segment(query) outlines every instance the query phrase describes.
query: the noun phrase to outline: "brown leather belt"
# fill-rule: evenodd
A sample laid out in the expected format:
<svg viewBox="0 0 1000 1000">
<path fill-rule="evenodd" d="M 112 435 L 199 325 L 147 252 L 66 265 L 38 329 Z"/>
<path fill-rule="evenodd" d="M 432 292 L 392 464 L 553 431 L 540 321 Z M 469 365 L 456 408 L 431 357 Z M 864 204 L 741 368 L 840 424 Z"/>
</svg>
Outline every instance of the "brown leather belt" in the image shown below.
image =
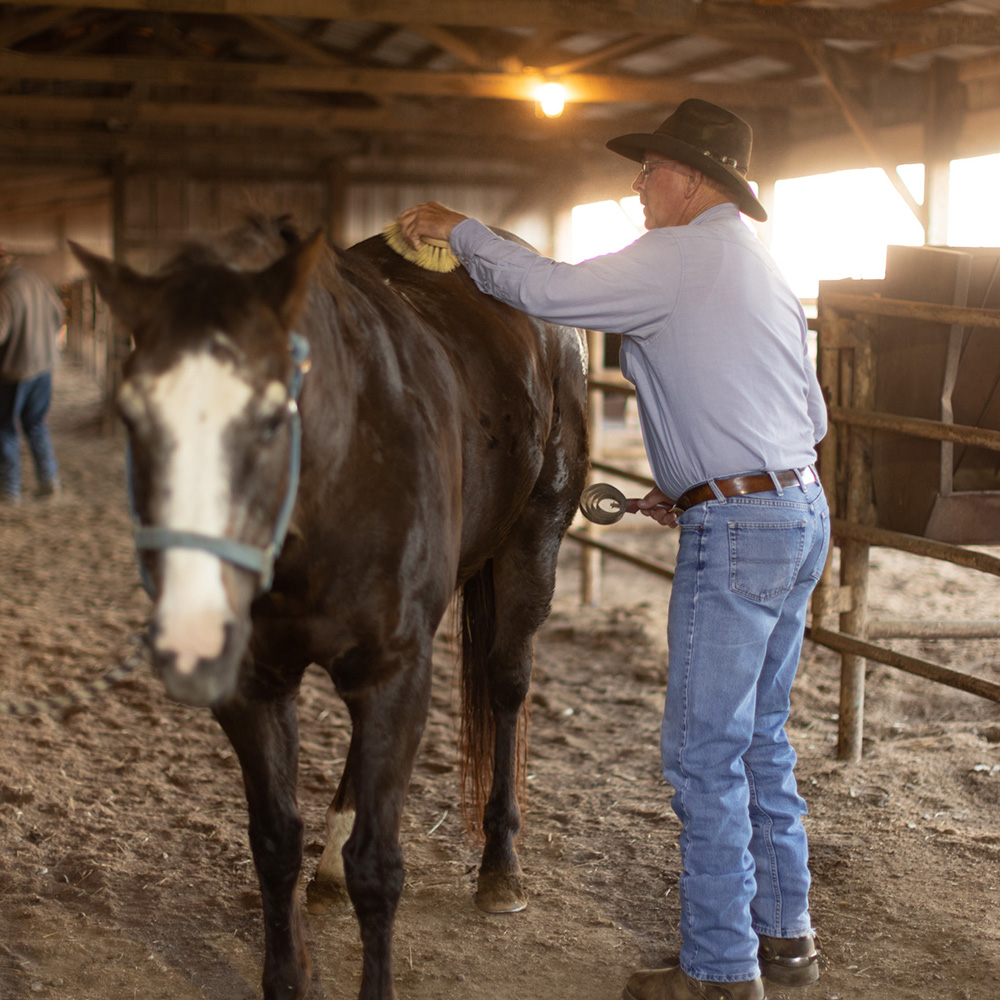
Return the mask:
<svg viewBox="0 0 1000 1000">
<path fill-rule="evenodd" d="M 730 497 L 774 490 L 775 487 L 771 472 L 751 475 L 739 476 L 714 481 L 715 485 L 724 497 Z M 695 505 L 718 498 L 710 484 L 703 484 L 686 491 L 675 503 L 675 508 L 685 511 Z M 798 486 L 800 482 L 807 484 L 817 482 L 816 474 L 808 467 L 800 470 L 786 470 L 772 473 L 782 487 Z"/>
</svg>

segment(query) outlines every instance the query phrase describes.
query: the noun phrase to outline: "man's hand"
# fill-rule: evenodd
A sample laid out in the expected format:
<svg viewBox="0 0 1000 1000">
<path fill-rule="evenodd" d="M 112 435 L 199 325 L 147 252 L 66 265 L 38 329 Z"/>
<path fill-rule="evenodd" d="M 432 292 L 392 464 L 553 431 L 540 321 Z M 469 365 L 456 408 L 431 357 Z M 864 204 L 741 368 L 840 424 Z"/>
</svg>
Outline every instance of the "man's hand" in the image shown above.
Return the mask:
<svg viewBox="0 0 1000 1000">
<path fill-rule="evenodd" d="M 646 496 L 640 499 L 629 498 L 626 502 L 626 511 L 630 513 L 639 513 L 652 518 L 663 526 L 673 528 L 677 527 L 677 519 L 680 512 L 674 506 L 674 501 L 655 486 Z"/>
<path fill-rule="evenodd" d="M 447 242 L 454 227 L 468 217 L 436 202 L 429 202 L 409 208 L 400 213 L 397 219 L 404 237 L 415 249 L 419 249 L 422 238 L 438 239 Z"/>
</svg>

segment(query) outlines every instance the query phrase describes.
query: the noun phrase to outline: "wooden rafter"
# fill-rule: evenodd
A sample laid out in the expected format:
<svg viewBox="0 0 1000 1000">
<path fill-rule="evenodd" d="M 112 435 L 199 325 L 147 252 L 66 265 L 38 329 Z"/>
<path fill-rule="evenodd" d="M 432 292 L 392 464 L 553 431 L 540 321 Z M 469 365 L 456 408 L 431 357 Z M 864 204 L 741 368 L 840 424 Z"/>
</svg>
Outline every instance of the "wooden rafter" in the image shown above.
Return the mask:
<svg viewBox="0 0 1000 1000">
<path fill-rule="evenodd" d="M 11 22 L 0 27 L 0 48 L 12 46 L 24 39 L 47 30 L 63 21 L 72 15 L 73 11 L 58 7 L 46 8 L 31 15 L 16 19 Z"/>
<path fill-rule="evenodd" d="M 895 164 L 889 161 L 879 146 L 877 137 L 865 111 L 837 82 L 835 73 L 820 47 L 802 38 L 801 43 L 804 50 L 816 67 L 852 130 L 870 157 L 873 165 L 881 168 L 925 230 L 927 226 L 927 210 L 913 196 L 901 178 Z"/>
<path fill-rule="evenodd" d="M 663 0 L 655 4 L 624 0 L 603 0 L 572 5 L 572 24 L 575 29 L 636 33 L 693 34 L 728 30 L 738 34 L 754 33 L 766 38 L 782 32 L 809 39 L 838 39 L 881 42 L 889 38 L 919 44 L 1000 44 L 1000 19 L 991 14 L 945 12 L 928 18 L 913 17 L 909 12 L 867 7 L 761 6 L 751 0 L 736 3 L 729 0 Z M 516 25 L 541 30 L 565 30 L 568 18 L 566 0 L 414 0 L 366 0 L 362 15 L 356 0 L 170 0 L 171 11 L 217 16 L 264 16 L 355 20 L 360 16 L 374 23 L 443 25 L 506 29 Z M 102 8 L 130 11 L 149 11 L 149 0 L 102 0 Z M 79 0 L 52 0 L 48 6 L 79 8 Z"/>
<path fill-rule="evenodd" d="M 990 142 L 978 133 L 991 127 L 1000 66 L 1000 18 L 976 13 L 976 5 L 925 0 L 832 0 L 827 5 L 795 0 L 510 0 L 365 0 L 131 0 L 106 0 L 89 9 L 66 0 L 0 6 L 0 156 L 13 165 L 23 149 L 36 161 L 98 164 L 110 148 L 180 160 L 188 144 L 209 156 L 228 144 L 246 149 L 246 156 L 308 167 L 315 152 L 378 149 L 381 134 L 423 156 L 427 146 L 464 155 L 463 138 L 477 145 L 502 135 L 524 164 L 565 155 L 590 167 L 612 129 L 641 130 L 689 96 L 729 105 L 763 131 L 768 147 L 821 152 L 823 141 L 853 131 L 871 161 L 885 167 L 885 141 L 909 144 L 899 159 L 913 159 L 913 128 L 926 117 L 930 57 L 900 61 L 923 51 L 952 61 L 956 44 L 995 45 L 993 52 L 956 64 L 954 101 L 973 110 L 955 146 L 980 150 Z M 558 120 L 535 119 L 533 90 L 544 76 L 557 76 L 569 89 L 566 113 Z M 868 118 L 866 93 L 879 95 L 879 131 Z M 697 39 L 716 41 L 709 56 Z M 641 63 L 628 56 L 647 51 Z"/>
<path fill-rule="evenodd" d="M 9 51 L 0 62 L 0 78 L 116 83 L 139 82 L 169 86 L 226 86 L 278 91 L 331 92 L 354 92 L 367 94 L 480 98 L 533 101 L 537 79 L 527 74 L 455 72 L 451 73 L 362 68 L 327 67 L 165 58 L 101 56 L 80 57 L 36 56 Z M 783 105 L 813 107 L 824 102 L 823 96 L 802 88 L 790 88 L 779 83 L 742 82 L 738 85 L 694 84 L 681 78 L 674 79 L 576 74 L 566 80 L 570 100 L 581 102 L 628 102 L 660 104 L 688 96 L 700 96 L 723 103 L 735 101 L 745 107 Z"/>
<path fill-rule="evenodd" d="M 656 48 L 677 38 L 675 34 L 656 34 L 654 35 L 633 36 L 595 50 L 570 60 L 559 63 L 546 65 L 544 69 L 547 75 L 556 76 L 577 72 L 582 69 L 605 62 L 612 59 L 620 58 Z"/>
<path fill-rule="evenodd" d="M 278 24 L 270 18 L 253 15 L 247 15 L 242 18 L 247 24 L 262 36 L 275 43 L 288 54 L 302 59 L 310 65 L 332 67 L 344 66 L 344 60 L 335 56 L 314 43 L 306 40 Z"/>
<path fill-rule="evenodd" d="M 406 28 L 459 59 L 462 64 L 474 68 L 483 65 L 484 61 L 479 51 L 472 45 L 458 37 L 454 32 L 437 26 L 408 24 Z"/>
</svg>

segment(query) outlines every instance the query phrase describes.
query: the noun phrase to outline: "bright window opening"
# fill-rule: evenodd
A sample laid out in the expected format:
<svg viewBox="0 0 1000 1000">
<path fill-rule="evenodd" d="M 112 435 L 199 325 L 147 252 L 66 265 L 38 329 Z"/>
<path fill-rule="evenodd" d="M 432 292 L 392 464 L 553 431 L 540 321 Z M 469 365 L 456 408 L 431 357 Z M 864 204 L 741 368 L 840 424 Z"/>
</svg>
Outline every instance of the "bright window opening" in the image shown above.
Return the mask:
<svg viewBox="0 0 1000 1000">
<path fill-rule="evenodd" d="M 771 251 L 798 297 L 815 298 L 819 281 L 846 278 L 883 278 L 888 245 L 923 245 L 923 229 L 882 170 L 872 168 L 783 180 L 776 183 L 771 224 Z M 952 246 L 1000 246 L 1000 190 L 994 182 L 1000 171 L 1000 154 L 951 162 L 948 243 Z M 569 253 L 565 259 L 575 262 L 620 249 L 645 232 L 639 197 L 632 197 L 578 206 L 572 211 Z M 923 196 L 923 165 L 912 164 L 899 167 L 901 178 L 919 202 Z"/>
</svg>

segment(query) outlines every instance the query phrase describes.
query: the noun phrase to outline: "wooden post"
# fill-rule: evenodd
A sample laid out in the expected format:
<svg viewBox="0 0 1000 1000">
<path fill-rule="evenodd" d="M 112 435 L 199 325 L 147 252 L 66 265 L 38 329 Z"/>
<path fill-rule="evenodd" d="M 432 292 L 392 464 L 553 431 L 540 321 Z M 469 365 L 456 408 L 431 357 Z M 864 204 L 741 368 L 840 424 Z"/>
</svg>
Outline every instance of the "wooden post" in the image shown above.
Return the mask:
<svg viewBox="0 0 1000 1000">
<path fill-rule="evenodd" d="M 827 406 L 838 405 L 840 400 L 840 331 L 846 323 L 832 310 L 824 310 L 824 314 L 818 318 L 817 333 L 817 374 Z M 833 564 L 833 547 L 832 545 L 820 580 L 814 592 L 811 605 L 811 618 L 813 626 L 830 629 L 834 627 L 834 615 L 839 611 L 839 586 L 834 577 Z M 836 512 L 838 467 L 837 456 L 837 427 L 831 420 L 826 434 L 819 444 L 817 466 L 831 512 Z"/>
<path fill-rule="evenodd" d="M 864 714 L 864 689 L 865 657 L 851 653 L 843 653 L 841 663 L 840 708 L 838 731 L 838 759 L 857 761 L 861 758 Z M 869 545 L 862 541 L 847 538 L 841 545 L 841 586 L 850 595 L 850 608 L 840 614 L 840 631 L 864 640 L 867 633 L 867 602 L 869 559 Z M 846 495 L 846 518 L 850 523 L 871 524 L 873 515 L 871 466 L 872 434 L 870 430 L 851 427 L 849 431 Z M 874 322 L 859 316 L 855 323 L 856 344 L 850 402 L 855 409 L 873 410 L 875 379 L 873 341 L 876 332 Z"/>
<path fill-rule="evenodd" d="M 67 319 L 66 351 L 69 356 L 78 362 L 82 360 L 83 352 L 83 332 L 84 328 L 83 301 L 83 288 L 85 283 L 84 279 L 77 279 L 70 284 L 70 301 Z"/>
<path fill-rule="evenodd" d="M 937 58 L 931 64 L 928 75 L 927 108 L 924 119 L 924 202 L 926 214 L 925 244 L 946 246 L 949 215 L 950 161 L 956 157 L 957 140 L 965 118 L 965 92 L 957 77 L 957 66 L 954 61 Z"/>
<path fill-rule="evenodd" d="M 600 603 L 601 587 L 602 553 L 594 546 L 584 545 L 581 557 L 581 604 L 594 605 Z M 588 430 L 590 456 L 599 460 L 603 454 L 604 389 L 589 389 L 588 394 Z M 604 334 L 599 331 L 587 330 L 587 337 L 590 377 L 600 380 L 604 373 Z M 586 535 L 596 537 L 600 532 L 600 526 L 588 521 L 583 530 Z"/>
<path fill-rule="evenodd" d="M 104 403 L 102 429 L 104 433 L 115 434 L 119 428 L 115 405 L 121 378 L 121 362 L 130 350 L 130 336 L 108 310 L 105 343 L 105 354 L 101 362 L 104 370 Z M 126 263 L 128 255 L 128 234 L 126 213 L 128 205 L 127 190 L 129 175 L 128 164 L 121 154 L 114 161 L 112 175 L 112 255 L 115 263 Z"/>
<path fill-rule="evenodd" d="M 323 222 L 328 240 L 335 245 L 342 246 L 345 238 L 347 211 L 347 194 L 349 183 L 349 175 L 341 160 L 330 160 L 325 163 L 321 175 L 323 195 Z"/>
</svg>

